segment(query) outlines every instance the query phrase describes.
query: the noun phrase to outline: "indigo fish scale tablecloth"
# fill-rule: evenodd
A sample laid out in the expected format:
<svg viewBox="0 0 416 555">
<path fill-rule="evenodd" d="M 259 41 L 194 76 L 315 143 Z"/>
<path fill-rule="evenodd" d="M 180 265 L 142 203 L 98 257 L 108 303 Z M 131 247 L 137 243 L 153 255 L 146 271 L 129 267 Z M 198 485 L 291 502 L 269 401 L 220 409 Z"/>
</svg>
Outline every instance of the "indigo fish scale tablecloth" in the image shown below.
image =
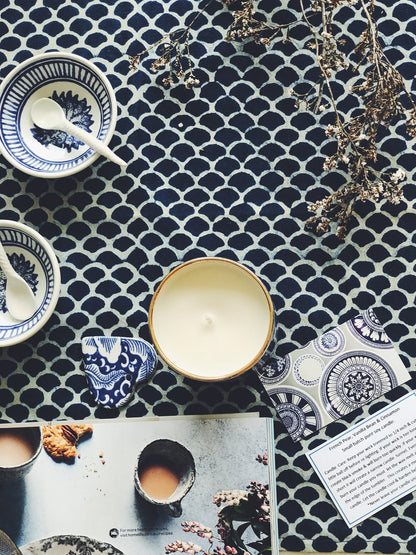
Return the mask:
<svg viewBox="0 0 416 555">
<path fill-rule="evenodd" d="M 279 500 L 280 547 L 284 550 L 416 552 L 416 504 L 412 493 L 351 530 L 344 524 L 303 454 L 320 440 L 331 437 L 414 387 L 416 349 L 415 264 L 415 141 L 406 136 L 402 119 L 379 142 L 383 159 L 407 172 L 403 201 L 399 205 L 364 203 L 359 206 L 351 231 L 343 243 L 330 234 L 319 237 L 304 228 L 308 204 L 337 189 L 344 176 L 337 172 L 323 173 L 322 164 L 333 144 L 325 135 L 325 127 L 334 120 L 330 109 L 316 114 L 296 109 L 289 90 L 301 81 L 311 84 L 317 76 L 312 51 L 305 49 L 306 28 L 294 29 L 291 42 L 276 38 L 269 47 L 249 41 L 228 42 L 223 39 L 233 18 L 230 10 L 219 0 L 209 3 L 181 0 L 73 0 L 3 0 L 0 9 L 0 78 L 4 78 L 17 64 L 40 52 L 58 49 L 82 55 L 104 70 L 116 92 L 119 114 L 111 147 L 129 163 L 126 171 L 100 157 L 93 165 L 72 177 L 50 180 L 28 177 L 0 158 L 0 218 L 24 221 L 45 236 L 56 251 L 62 272 L 62 289 L 56 311 L 43 329 L 26 342 L 0 351 L 0 417 L 2 422 L 142 416 L 253 411 L 275 416 L 277 481 Z M 139 387 L 129 406 L 121 411 L 97 408 L 88 389 L 82 366 L 81 338 L 87 335 L 139 336 L 148 341 L 147 313 L 153 292 L 164 275 L 182 261 L 206 255 L 227 257 L 241 262 L 257 273 L 269 289 L 275 306 L 277 328 L 270 353 L 282 356 L 363 310 L 375 307 L 413 380 L 301 442 L 292 442 L 253 370 L 224 384 L 210 384 L 184 379 L 160 362 L 151 381 Z M 382 41 L 409 89 L 414 88 L 416 23 L 416 7 L 413 0 L 379 0 L 376 9 Z M 167 73 L 150 71 L 156 56 L 152 50 L 135 71 L 129 69 L 129 59 L 161 38 L 164 33 L 188 25 L 202 5 L 206 10 L 193 24 L 189 46 L 199 87 L 187 89 L 182 81 L 166 89 L 162 83 Z M 262 17 L 273 23 L 299 18 L 298 0 L 259 0 L 256 5 Z M 358 3 L 342 9 L 336 26 L 351 51 L 364 27 Z M 348 117 L 358 107 L 349 94 L 350 82 L 334 81 L 340 107 Z"/>
</svg>

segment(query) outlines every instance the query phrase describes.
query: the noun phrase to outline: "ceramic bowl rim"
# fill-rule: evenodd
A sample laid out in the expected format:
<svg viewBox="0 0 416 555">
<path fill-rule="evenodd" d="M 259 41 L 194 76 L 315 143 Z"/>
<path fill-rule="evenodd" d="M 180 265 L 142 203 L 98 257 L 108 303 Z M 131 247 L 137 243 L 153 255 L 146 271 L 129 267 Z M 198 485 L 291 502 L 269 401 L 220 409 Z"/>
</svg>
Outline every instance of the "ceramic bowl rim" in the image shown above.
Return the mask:
<svg viewBox="0 0 416 555">
<path fill-rule="evenodd" d="M 47 240 L 38 232 L 29 226 L 20 222 L 4 219 L 0 219 L 0 228 L 9 228 L 18 230 L 28 235 L 40 245 L 45 252 L 50 261 L 55 282 L 53 288 L 50 302 L 45 312 L 36 324 L 23 333 L 13 337 L 5 339 L 0 339 L 0 348 L 6 347 L 20 343 L 31 337 L 41 329 L 46 323 L 54 311 L 60 294 L 61 280 L 61 276 L 59 264 L 55 253 Z"/>
<path fill-rule="evenodd" d="M 176 499 L 172 500 L 176 491 L 169 497 L 165 499 L 152 498 L 143 488 L 140 479 L 141 460 L 143 456 L 146 456 L 148 451 L 164 442 L 176 445 L 185 453 L 188 458 L 190 465 L 190 479 L 186 486 L 181 492 L 179 501 L 181 501 L 194 485 L 196 477 L 196 469 L 195 458 L 189 449 L 179 441 L 177 440 L 165 437 L 160 437 L 149 442 L 141 448 L 136 458 L 136 462 L 134 472 L 134 483 L 136 491 L 147 501 L 155 505 L 165 506 L 167 504 L 178 502 Z"/>
<path fill-rule="evenodd" d="M 8 85 L 18 73 L 35 62 L 52 58 L 56 58 L 63 57 L 77 62 L 85 66 L 96 75 L 99 80 L 105 85 L 112 107 L 107 135 L 103 139 L 103 143 L 108 145 L 114 133 L 117 116 L 117 106 L 115 94 L 112 86 L 109 80 L 99 67 L 89 60 L 77 54 L 56 49 L 34 55 L 20 63 L 9 72 L 2 81 L 0 85 L 0 103 L 5 90 Z M 65 177 L 76 174 L 89 166 L 100 157 L 100 153 L 94 152 L 91 156 L 81 163 L 69 169 L 55 172 L 41 171 L 36 171 L 20 164 L 19 160 L 8 153 L 0 139 L 0 153 L 6 159 L 16 168 L 29 175 L 42 178 L 58 178 Z"/>
<path fill-rule="evenodd" d="M 271 341 L 274 330 L 275 321 L 274 314 L 274 306 L 270 294 L 262 280 L 251 270 L 242 263 L 223 257 L 208 256 L 206 257 L 200 257 L 181 263 L 170 271 L 162 280 L 156 289 L 152 297 L 149 308 L 148 321 L 149 331 L 156 350 L 168 366 L 184 376 L 198 381 L 209 382 L 217 382 L 231 379 L 244 373 L 257 364 L 264 355 Z M 242 367 L 223 375 L 205 376 L 191 372 L 178 366 L 165 354 L 158 341 L 154 330 L 153 319 L 154 308 L 160 293 L 162 289 L 169 279 L 184 268 L 190 265 L 213 261 L 232 265 L 247 273 L 257 284 L 261 289 L 265 297 L 268 306 L 269 316 L 269 320 L 268 331 L 262 346 L 257 355 L 249 362 Z"/>
<path fill-rule="evenodd" d="M 74 545 L 74 540 L 84 543 L 87 548 L 88 546 L 94 555 L 98 553 L 97 546 L 99 547 L 100 551 L 103 555 L 115 554 L 124 555 L 119 549 L 105 541 L 100 540 L 80 534 L 56 534 L 44 538 L 31 541 L 20 548 L 21 552 L 28 555 L 33 553 L 37 554 L 43 552 L 51 553 L 53 548 L 56 553 L 56 548 L 61 546 L 66 547 Z"/>
</svg>

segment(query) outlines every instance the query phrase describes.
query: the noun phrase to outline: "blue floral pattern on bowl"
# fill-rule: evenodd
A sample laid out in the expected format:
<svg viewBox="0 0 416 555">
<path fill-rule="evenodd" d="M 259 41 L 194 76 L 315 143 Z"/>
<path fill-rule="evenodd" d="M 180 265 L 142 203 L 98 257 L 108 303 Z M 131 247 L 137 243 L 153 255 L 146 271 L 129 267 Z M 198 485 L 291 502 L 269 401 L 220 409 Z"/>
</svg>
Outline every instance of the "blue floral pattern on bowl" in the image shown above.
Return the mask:
<svg viewBox="0 0 416 555">
<path fill-rule="evenodd" d="M 63 110 L 67 119 L 84 131 L 91 132 L 91 127 L 94 122 L 91 111 L 91 106 L 87 103 L 86 99 L 81 99 L 78 94 L 73 94 L 72 91 L 58 93 L 55 91 L 49 97 L 59 104 Z M 35 125 L 31 130 L 35 139 L 45 146 L 52 144 L 63 149 L 70 153 L 73 148 L 77 149 L 84 144 L 80 140 L 65 132 L 60 130 L 51 130 L 43 129 Z"/>
<path fill-rule="evenodd" d="M 8 257 L 12 267 L 17 273 L 20 276 L 26 281 L 35 295 L 36 293 L 39 281 L 38 279 L 38 275 L 35 271 L 35 265 L 30 262 L 24 255 L 13 252 Z M 5 294 L 6 288 L 6 278 L 4 273 L 0 268 L 0 311 L 4 313 L 8 311 L 6 304 Z"/>
<path fill-rule="evenodd" d="M 409 379 L 410 375 L 376 315 L 373 309 L 368 309 L 343 324 L 323 334 L 306 345 L 282 357 L 268 360 L 261 368 L 256 368 L 257 373 L 294 442 L 306 437 L 318 429 L 376 399 Z"/>
<path fill-rule="evenodd" d="M 7 220 L 0 220 L 0 240 L 3 244 L 12 266 L 25 280 L 29 285 L 34 293 L 38 308 L 31 318 L 22 322 L 13 319 L 7 309 L 4 298 L 6 279 L 2 271 L 0 271 L 0 347 L 4 347 L 21 342 L 30 337 L 43 327 L 52 314 L 59 297 L 61 281 L 59 263 L 53 250 L 47 241 L 37 232 L 24 224 Z"/>
<path fill-rule="evenodd" d="M 35 127 L 31 115 L 31 107 L 39 98 L 51 98 L 59 103 L 64 110 L 69 120 L 82 128 L 107 145 L 114 131 L 117 112 L 116 98 L 109 80 L 92 62 L 72 53 L 64 52 L 47 52 L 25 60 L 10 72 L 0 85 L 0 153 L 13 165 L 24 172 L 38 177 L 53 178 L 71 175 L 83 169 L 100 156 L 90 147 L 64 132 L 59 130 L 45 130 Z"/>
<path fill-rule="evenodd" d="M 152 345 L 141 339 L 114 337 L 95 336 L 93 337 L 83 337 L 82 342 L 82 349 L 84 357 L 84 368 L 90 390 L 94 397 L 95 402 L 107 408 L 121 407 L 127 404 L 133 395 L 138 383 L 148 380 L 154 370 L 156 361 L 156 353 Z"/>
<path fill-rule="evenodd" d="M 60 535 L 34 541 L 22 547 L 21 552 L 25 555 L 35 555 L 41 553 L 53 555 L 123 555 L 122 552 L 110 544 L 105 543 L 95 539 L 84 536 L 66 535 Z"/>
</svg>

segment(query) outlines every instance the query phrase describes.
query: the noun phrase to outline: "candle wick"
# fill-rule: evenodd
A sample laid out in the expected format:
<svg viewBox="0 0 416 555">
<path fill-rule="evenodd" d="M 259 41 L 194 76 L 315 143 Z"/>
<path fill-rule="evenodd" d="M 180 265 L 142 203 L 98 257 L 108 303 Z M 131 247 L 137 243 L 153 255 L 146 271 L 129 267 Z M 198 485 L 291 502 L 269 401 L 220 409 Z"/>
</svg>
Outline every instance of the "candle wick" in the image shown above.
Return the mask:
<svg viewBox="0 0 416 555">
<path fill-rule="evenodd" d="M 205 314 L 203 318 L 203 321 L 206 327 L 210 327 L 213 325 L 214 321 L 214 319 L 212 315 L 210 314 Z"/>
</svg>

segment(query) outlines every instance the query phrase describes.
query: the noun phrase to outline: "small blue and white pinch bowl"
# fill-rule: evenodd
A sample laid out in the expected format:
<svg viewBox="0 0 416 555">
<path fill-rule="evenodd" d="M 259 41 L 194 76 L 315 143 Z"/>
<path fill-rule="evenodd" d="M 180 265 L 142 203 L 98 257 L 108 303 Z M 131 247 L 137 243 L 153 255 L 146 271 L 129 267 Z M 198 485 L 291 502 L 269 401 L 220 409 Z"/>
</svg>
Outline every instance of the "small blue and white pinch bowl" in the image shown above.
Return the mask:
<svg viewBox="0 0 416 555">
<path fill-rule="evenodd" d="M 38 308 L 30 319 L 20 322 L 16 322 L 7 310 L 5 295 L 5 276 L 0 268 L 0 348 L 20 343 L 32 336 L 42 328 L 51 316 L 56 306 L 59 297 L 61 281 L 60 269 L 55 253 L 47 241 L 36 231 L 23 223 L 6 220 L 0 220 L 0 240 L 3 244 L 12 266 L 17 272 L 29 285 L 34 293 Z"/>
<path fill-rule="evenodd" d="M 51 98 L 61 105 L 68 119 L 84 130 L 91 133 L 105 144 L 110 142 L 115 128 L 117 112 L 115 94 L 106 76 L 91 62 L 77 55 L 64 52 L 49 52 L 34 56 L 22 63 L 11 71 L 0 85 L 0 152 L 15 167 L 30 175 L 46 178 L 55 178 L 68 176 L 78 172 L 90 165 L 99 155 L 90 147 L 63 131 L 42 129 L 34 125 L 31 116 L 31 108 L 34 102 L 43 97 Z"/>
</svg>

